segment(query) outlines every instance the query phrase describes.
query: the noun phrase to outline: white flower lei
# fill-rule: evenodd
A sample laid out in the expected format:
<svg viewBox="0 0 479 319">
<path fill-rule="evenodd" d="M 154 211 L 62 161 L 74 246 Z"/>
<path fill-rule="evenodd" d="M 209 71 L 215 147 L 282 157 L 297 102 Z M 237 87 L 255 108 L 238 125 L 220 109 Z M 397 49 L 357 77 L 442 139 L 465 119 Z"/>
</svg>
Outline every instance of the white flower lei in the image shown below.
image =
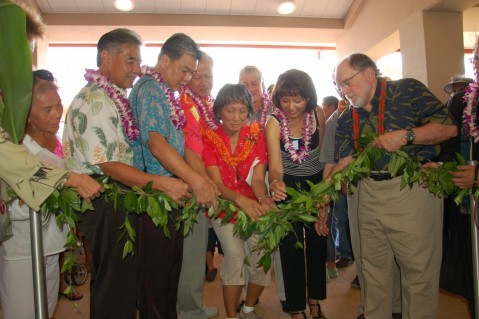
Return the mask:
<svg viewBox="0 0 479 319">
<path fill-rule="evenodd" d="M 147 75 L 151 76 L 154 80 L 158 83 L 165 94 L 167 99 L 170 112 L 170 118 L 172 122 L 176 129 L 182 129 L 186 125 L 186 121 L 183 110 L 178 100 L 175 96 L 174 91 L 168 87 L 164 80 L 158 72 L 153 68 L 146 66 L 141 66 L 141 72 L 140 77 Z"/>
<path fill-rule="evenodd" d="M 468 87 L 464 96 L 464 100 L 466 104 L 463 111 L 463 118 L 464 124 L 463 126 L 466 133 L 469 136 L 473 139 L 474 143 L 479 143 L 479 128 L 477 124 L 477 118 L 478 120 L 477 114 L 475 108 L 477 107 L 478 97 L 478 83 L 472 82 Z"/>
<path fill-rule="evenodd" d="M 296 163 L 300 164 L 301 162 L 305 161 L 309 153 L 313 130 L 313 117 L 312 112 L 303 113 L 302 118 L 302 136 L 303 146 L 302 144 L 297 152 L 290 138 L 291 134 L 291 130 L 289 118 L 287 117 L 285 113 L 278 108 L 274 108 L 276 109 L 272 112 L 276 116 L 280 123 L 280 137 L 285 145 L 285 149 L 289 152 L 291 160 Z"/>
<path fill-rule="evenodd" d="M 113 101 L 119 113 L 126 134 L 129 140 L 136 140 L 139 134 L 139 131 L 135 124 L 132 114 L 130 104 L 125 91 L 115 85 L 106 77 L 99 72 L 99 70 L 85 69 L 86 72 L 84 76 L 88 83 L 96 85 L 108 95 Z"/>
<path fill-rule="evenodd" d="M 203 122 L 207 124 L 208 127 L 214 130 L 218 129 L 218 124 L 215 118 L 211 108 L 208 106 L 214 104 L 214 98 L 210 95 L 205 99 L 203 99 L 195 93 L 188 87 L 184 88 L 184 93 L 188 94 L 194 101 L 198 108 L 200 117 Z"/>
</svg>

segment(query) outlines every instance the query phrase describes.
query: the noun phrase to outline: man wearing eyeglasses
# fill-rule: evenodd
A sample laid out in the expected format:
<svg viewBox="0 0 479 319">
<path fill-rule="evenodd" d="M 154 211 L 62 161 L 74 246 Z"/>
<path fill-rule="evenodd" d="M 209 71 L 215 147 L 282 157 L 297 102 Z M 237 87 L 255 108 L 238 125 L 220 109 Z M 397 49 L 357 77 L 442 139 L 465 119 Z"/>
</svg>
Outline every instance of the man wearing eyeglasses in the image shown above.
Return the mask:
<svg viewBox="0 0 479 319">
<path fill-rule="evenodd" d="M 442 219 L 443 201 L 432 194 L 426 189 L 416 185 L 411 188 L 400 189 L 401 176 L 393 177 L 387 172 L 388 155 L 373 163 L 370 177 L 360 181 L 356 190 L 358 215 L 358 224 L 361 246 L 361 258 L 365 289 L 364 316 L 368 319 L 378 319 L 391 318 L 393 264 L 397 263 L 401 273 L 403 319 L 436 318 L 442 246 Z M 346 97 L 352 106 L 345 110 L 339 119 L 336 133 L 335 156 L 338 161 L 334 171 L 340 170 L 353 161 L 353 154 L 360 149 L 355 140 L 367 132 L 379 134 L 372 144 L 390 153 L 400 149 L 424 163 L 438 156 L 440 148 L 438 144 L 456 135 L 457 130 L 447 109 L 421 82 L 413 79 L 404 79 L 396 81 L 387 81 L 379 77 L 379 69 L 367 55 L 357 53 L 344 58 L 335 69 L 334 78 L 340 93 Z"/>
</svg>

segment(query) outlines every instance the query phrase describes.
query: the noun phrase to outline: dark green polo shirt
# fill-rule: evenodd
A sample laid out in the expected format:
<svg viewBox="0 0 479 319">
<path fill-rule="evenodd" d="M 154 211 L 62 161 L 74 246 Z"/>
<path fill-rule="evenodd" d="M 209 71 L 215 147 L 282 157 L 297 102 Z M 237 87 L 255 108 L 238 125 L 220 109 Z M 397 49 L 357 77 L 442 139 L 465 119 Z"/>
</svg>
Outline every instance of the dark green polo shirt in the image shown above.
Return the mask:
<svg viewBox="0 0 479 319">
<path fill-rule="evenodd" d="M 428 88 L 420 82 L 414 79 L 408 78 L 395 81 L 388 81 L 386 88 L 386 97 L 384 123 L 384 132 L 406 129 L 410 129 L 422 126 L 428 123 L 454 124 L 453 120 L 448 110 L 440 100 L 436 98 Z M 354 154 L 354 134 L 353 129 L 352 106 L 342 113 L 338 120 L 338 125 L 336 131 L 335 156 L 336 160 Z M 359 117 L 359 133 L 360 137 L 364 132 L 371 132 L 378 133 L 378 116 L 379 106 L 380 84 L 378 80 L 378 82 L 375 94 L 371 102 L 373 111 L 369 112 L 361 108 L 357 109 Z M 422 161 L 433 159 L 439 154 L 440 149 L 440 145 L 407 145 L 402 147 L 402 150 Z M 372 168 L 380 170 L 385 169 L 390 156 L 385 156 Z"/>
</svg>

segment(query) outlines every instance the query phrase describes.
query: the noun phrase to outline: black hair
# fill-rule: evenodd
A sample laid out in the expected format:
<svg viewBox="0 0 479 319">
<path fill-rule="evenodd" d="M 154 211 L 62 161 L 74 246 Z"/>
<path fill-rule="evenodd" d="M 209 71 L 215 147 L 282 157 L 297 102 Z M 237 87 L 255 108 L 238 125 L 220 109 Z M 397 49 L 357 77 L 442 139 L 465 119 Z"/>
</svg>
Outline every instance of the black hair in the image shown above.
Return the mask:
<svg viewBox="0 0 479 319">
<path fill-rule="evenodd" d="M 188 54 L 192 56 L 197 60 L 201 60 L 201 53 L 198 45 L 192 38 L 187 35 L 183 33 L 176 33 L 169 37 L 165 42 L 161 48 L 158 58 L 158 61 L 165 53 L 171 61 L 175 61 L 181 58 L 184 54 Z"/>
<path fill-rule="evenodd" d="M 141 46 L 143 42 L 140 36 L 135 32 L 129 29 L 123 28 L 117 28 L 103 35 L 99 40 L 97 46 L 97 66 L 100 67 L 101 63 L 101 53 L 104 49 L 109 52 L 119 51 L 121 46 L 124 44 L 133 44 Z"/>
<path fill-rule="evenodd" d="M 336 109 L 338 108 L 339 100 L 334 96 L 327 96 L 323 98 L 323 100 L 327 105 L 332 106 Z"/>
<path fill-rule="evenodd" d="M 286 96 L 300 96 L 307 100 L 305 112 L 311 112 L 317 105 L 317 94 L 311 77 L 303 71 L 295 69 L 291 69 L 279 75 L 276 83 L 274 86 L 272 96 L 272 100 L 276 107 L 281 109 L 280 98 Z"/>
<path fill-rule="evenodd" d="M 253 113 L 253 104 L 251 95 L 245 85 L 239 84 L 225 84 L 219 91 L 216 97 L 215 101 L 213 105 L 213 112 L 215 117 L 218 122 L 220 121 L 220 114 L 222 109 L 227 105 L 233 103 L 240 103 L 247 106 L 248 112 L 248 118 L 250 118 Z"/>
</svg>

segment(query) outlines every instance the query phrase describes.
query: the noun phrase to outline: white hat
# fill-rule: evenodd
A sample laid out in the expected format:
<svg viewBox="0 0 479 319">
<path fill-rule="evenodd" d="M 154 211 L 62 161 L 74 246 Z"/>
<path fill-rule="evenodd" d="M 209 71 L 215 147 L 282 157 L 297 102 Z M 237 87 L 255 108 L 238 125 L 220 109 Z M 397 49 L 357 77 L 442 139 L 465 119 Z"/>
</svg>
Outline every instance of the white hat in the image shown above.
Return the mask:
<svg viewBox="0 0 479 319">
<path fill-rule="evenodd" d="M 465 84 L 469 84 L 473 82 L 473 79 L 460 75 L 456 75 L 451 77 L 451 81 L 448 84 L 444 86 L 444 91 L 450 94 L 453 92 L 453 88 L 455 84 L 463 83 Z"/>
</svg>

